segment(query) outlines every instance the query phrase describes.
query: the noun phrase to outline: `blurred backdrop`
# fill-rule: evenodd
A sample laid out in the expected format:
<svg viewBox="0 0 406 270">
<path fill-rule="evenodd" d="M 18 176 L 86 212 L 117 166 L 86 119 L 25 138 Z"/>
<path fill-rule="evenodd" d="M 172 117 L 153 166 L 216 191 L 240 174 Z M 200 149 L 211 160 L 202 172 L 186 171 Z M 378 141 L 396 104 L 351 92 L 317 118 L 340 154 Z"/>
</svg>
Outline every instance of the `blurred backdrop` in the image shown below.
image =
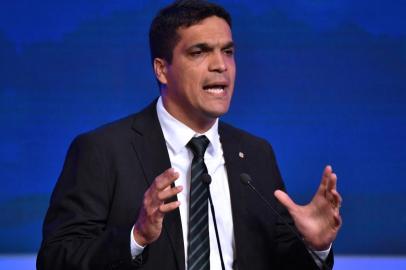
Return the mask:
<svg viewBox="0 0 406 270">
<path fill-rule="evenodd" d="M 406 18 L 406 3 L 401 0 L 339 0 L 321 1 L 317 0 L 219 1 L 232 13 L 234 38 L 236 43 L 237 81 L 231 111 L 222 119 L 269 140 L 274 147 L 283 177 L 293 198 L 302 203 L 308 202 L 317 188 L 323 167 L 331 163 L 339 176 L 338 187 L 344 199 L 342 210 L 343 227 L 334 245 L 335 253 L 342 255 L 406 255 Z M 41 227 L 51 193 L 60 172 L 68 146 L 76 135 L 139 110 L 148 104 L 159 94 L 150 64 L 147 33 L 152 16 L 169 1 L 139 1 L 131 0 L 109 1 L 38 1 L 17 0 L 1 2 L 0 7 L 0 180 L 0 254 L 36 254 L 41 240 Z"/>
</svg>

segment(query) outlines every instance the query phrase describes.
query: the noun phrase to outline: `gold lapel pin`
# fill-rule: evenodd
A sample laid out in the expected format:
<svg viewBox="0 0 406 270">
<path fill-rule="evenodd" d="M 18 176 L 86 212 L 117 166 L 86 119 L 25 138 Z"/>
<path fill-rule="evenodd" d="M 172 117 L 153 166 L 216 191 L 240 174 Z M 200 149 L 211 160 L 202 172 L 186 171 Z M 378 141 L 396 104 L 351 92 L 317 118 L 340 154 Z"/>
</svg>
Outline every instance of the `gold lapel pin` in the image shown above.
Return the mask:
<svg viewBox="0 0 406 270">
<path fill-rule="evenodd" d="M 239 156 L 240 158 L 244 158 L 244 153 L 243 152 L 239 152 Z"/>
</svg>

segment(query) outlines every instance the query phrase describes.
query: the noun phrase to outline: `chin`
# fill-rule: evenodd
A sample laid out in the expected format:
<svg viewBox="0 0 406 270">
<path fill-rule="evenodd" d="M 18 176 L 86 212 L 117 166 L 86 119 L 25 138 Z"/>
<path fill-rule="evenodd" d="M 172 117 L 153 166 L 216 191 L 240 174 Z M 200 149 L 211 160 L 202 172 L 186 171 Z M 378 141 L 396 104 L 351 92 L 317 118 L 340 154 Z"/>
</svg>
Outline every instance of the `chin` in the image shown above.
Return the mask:
<svg viewBox="0 0 406 270">
<path fill-rule="evenodd" d="M 218 118 L 225 114 L 225 112 L 226 114 L 228 110 L 228 106 L 226 109 L 216 110 L 214 110 L 206 111 L 206 115 L 211 118 Z"/>
<path fill-rule="evenodd" d="M 222 101 L 223 102 L 207 102 L 207 100 L 205 105 L 200 108 L 205 117 L 206 117 L 209 119 L 214 119 L 219 117 L 223 115 L 228 112 L 230 103 Z"/>
</svg>

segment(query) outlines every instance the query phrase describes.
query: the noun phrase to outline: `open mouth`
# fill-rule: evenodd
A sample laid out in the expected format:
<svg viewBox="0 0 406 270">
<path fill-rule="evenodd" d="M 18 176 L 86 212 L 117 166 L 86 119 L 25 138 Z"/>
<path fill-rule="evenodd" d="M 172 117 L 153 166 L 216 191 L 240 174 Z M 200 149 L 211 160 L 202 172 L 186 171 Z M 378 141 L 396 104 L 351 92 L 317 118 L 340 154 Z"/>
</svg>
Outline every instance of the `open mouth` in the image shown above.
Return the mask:
<svg viewBox="0 0 406 270">
<path fill-rule="evenodd" d="M 227 86 L 226 84 L 211 84 L 203 87 L 204 90 L 210 93 L 219 94 L 224 92 Z"/>
</svg>

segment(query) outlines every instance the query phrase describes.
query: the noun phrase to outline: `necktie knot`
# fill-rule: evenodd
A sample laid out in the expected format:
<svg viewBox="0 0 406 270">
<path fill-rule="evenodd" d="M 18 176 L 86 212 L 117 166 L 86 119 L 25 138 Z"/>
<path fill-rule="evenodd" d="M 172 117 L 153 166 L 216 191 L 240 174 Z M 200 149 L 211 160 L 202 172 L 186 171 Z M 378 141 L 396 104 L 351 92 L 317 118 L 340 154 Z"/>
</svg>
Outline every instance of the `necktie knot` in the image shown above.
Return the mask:
<svg viewBox="0 0 406 270">
<path fill-rule="evenodd" d="M 187 145 L 191 150 L 193 153 L 195 157 L 203 158 L 204 156 L 204 154 L 208 146 L 209 142 L 208 138 L 204 135 L 197 137 L 193 137 L 188 143 Z"/>
</svg>

